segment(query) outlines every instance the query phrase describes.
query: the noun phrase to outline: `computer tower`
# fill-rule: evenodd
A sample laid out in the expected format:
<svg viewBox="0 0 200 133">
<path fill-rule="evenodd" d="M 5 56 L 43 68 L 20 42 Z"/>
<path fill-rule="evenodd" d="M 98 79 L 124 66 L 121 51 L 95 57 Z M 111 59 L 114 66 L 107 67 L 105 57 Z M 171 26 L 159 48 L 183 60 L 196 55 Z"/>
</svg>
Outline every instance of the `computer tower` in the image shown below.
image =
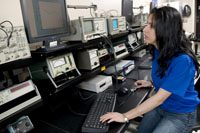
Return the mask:
<svg viewBox="0 0 200 133">
<path fill-rule="evenodd" d="M 121 16 L 125 16 L 126 17 L 126 21 L 130 24 L 132 24 L 133 20 L 133 0 L 122 0 L 122 6 L 121 10 L 122 8 Z"/>
</svg>

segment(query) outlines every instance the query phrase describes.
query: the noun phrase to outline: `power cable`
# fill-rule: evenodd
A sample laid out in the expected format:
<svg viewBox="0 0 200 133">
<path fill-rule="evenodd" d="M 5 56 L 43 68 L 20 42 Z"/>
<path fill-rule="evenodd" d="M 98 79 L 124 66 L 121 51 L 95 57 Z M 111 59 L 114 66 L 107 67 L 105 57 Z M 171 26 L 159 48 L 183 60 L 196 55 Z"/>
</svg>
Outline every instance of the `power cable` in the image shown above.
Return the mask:
<svg viewBox="0 0 200 133">
<path fill-rule="evenodd" d="M 10 40 L 12 36 L 13 30 L 14 28 L 13 25 L 11 21 L 6 20 L 0 23 L 0 26 L 1 28 L 5 27 L 2 24 L 4 24 L 4 23 L 9 23 L 11 25 L 11 31 L 9 37 L 8 34 L 7 35 L 8 37 L 7 37 L 7 46 L 9 47 L 10 44 Z M 1 29 L 2 30 L 2 29 Z M 6 33 L 7 33 L 7 32 Z"/>
</svg>

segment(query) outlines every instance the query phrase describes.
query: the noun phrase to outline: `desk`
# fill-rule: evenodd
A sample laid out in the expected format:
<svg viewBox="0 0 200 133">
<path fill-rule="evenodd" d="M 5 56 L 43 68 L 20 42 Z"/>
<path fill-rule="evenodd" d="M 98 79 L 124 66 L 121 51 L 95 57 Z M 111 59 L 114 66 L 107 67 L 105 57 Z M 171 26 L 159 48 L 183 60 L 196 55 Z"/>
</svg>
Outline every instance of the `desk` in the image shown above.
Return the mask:
<svg viewBox="0 0 200 133">
<path fill-rule="evenodd" d="M 117 100 L 116 107 L 115 111 L 122 113 L 124 113 L 128 111 L 133 108 L 134 108 L 143 102 L 146 97 L 147 99 L 147 97 L 149 93 L 152 89 L 148 88 L 141 88 L 139 89 L 138 89 L 134 92 L 125 96 L 121 97 L 118 97 Z M 126 77 L 136 79 L 142 79 L 151 80 L 151 70 L 139 70 L 135 69 Z M 124 128 L 128 127 L 127 126 L 127 124 L 123 123 L 113 123 L 115 124 L 111 124 L 109 133 L 119 133 L 123 132 Z M 132 89 L 134 86 L 134 81 L 130 79 L 127 79 L 126 81 Z M 138 65 L 141 63 L 137 62 L 137 66 Z"/>
<path fill-rule="evenodd" d="M 61 104 L 61 106 L 57 109 L 53 111 L 52 111 L 44 105 L 43 107 L 39 108 L 32 114 L 29 115 L 31 120 L 32 121 L 35 128 L 35 129 L 30 132 L 32 133 L 53 133 L 57 132 L 70 133 L 79 133 L 81 129 L 81 127 L 91 106 L 93 102 L 96 97 L 96 93 L 92 93 L 92 95 L 91 96 L 91 92 L 86 92 L 92 97 L 87 100 L 81 100 L 80 96 L 78 95 L 75 87 L 71 87 L 70 89 L 67 88 L 63 90 L 61 94 L 57 97 L 55 97 L 56 101 L 57 104 Z M 118 96 L 117 100 L 116 109 L 115 111 L 124 112 L 125 112 L 135 107 L 143 101 L 147 96 L 150 91 L 150 89 L 139 89 L 133 93 L 131 93 L 128 95 L 122 96 Z M 150 70 L 134 70 L 126 77 L 130 78 L 137 79 L 138 76 L 141 80 L 145 77 L 150 78 Z M 113 123 L 110 127 L 110 133 L 115 133 L 120 132 L 128 125 L 124 124 L 118 123 Z M 134 85 L 134 82 L 130 79 L 127 80 L 128 85 Z M 138 61 L 137 60 L 136 65 L 141 63 L 137 62 L 142 62 L 146 59 L 142 59 Z M 88 95 L 84 95 L 82 96 L 87 97 Z M 79 115 L 78 115 L 74 113 L 79 113 Z M 72 91 L 76 91 L 74 92 L 72 94 Z M 72 114 L 72 110 L 74 111 Z"/>
<path fill-rule="evenodd" d="M 146 88 L 142 88 L 144 89 L 139 89 L 129 96 L 129 98 L 127 98 L 123 105 L 119 107 L 117 105 L 119 104 L 116 104 L 117 108 L 116 106 L 117 109 L 115 111 L 123 113 L 126 112 L 131 109 L 135 107 L 141 103 L 146 98 L 150 91 L 149 87 L 148 89 Z M 120 123 L 115 123 L 111 125 L 109 133 L 121 133 L 127 125 L 128 124 L 122 123 L 124 124 Z"/>
<path fill-rule="evenodd" d="M 116 106 L 114 111 L 123 113 L 126 112 L 131 109 L 137 106 L 146 98 L 151 89 L 149 88 L 141 88 L 134 92 L 130 91 L 129 92 L 128 94 L 124 96 L 120 95 L 117 96 Z M 136 89 L 135 88 L 134 82 L 137 78 L 133 77 L 135 75 L 133 73 L 133 75 L 126 79 L 123 83 L 119 83 L 117 82 L 112 85 L 114 85 L 113 88 L 115 91 L 122 88 L 123 87 L 128 88 L 128 90 Z M 124 132 L 122 131 L 127 124 L 125 122 L 124 124 L 118 123 L 112 123 L 110 126 L 109 132 L 113 133 L 120 132 Z M 132 72 L 137 72 L 137 73 L 136 77 L 146 77 L 147 79 L 151 76 L 149 74 L 144 72 L 140 72 L 140 70 L 136 70 Z M 110 89 L 104 90 L 107 91 L 112 90 L 112 88 L 108 88 Z M 150 69 L 146 70 L 141 70 L 144 71 L 150 71 Z M 132 80 L 131 77 L 132 77 L 134 78 Z M 104 108 L 101 106 L 100 106 L 100 107 Z M 94 111 L 93 109 L 92 111 Z M 97 114 L 99 114 L 98 112 Z M 90 120 L 92 120 L 91 118 Z M 97 119 L 98 121 L 98 118 Z"/>
</svg>

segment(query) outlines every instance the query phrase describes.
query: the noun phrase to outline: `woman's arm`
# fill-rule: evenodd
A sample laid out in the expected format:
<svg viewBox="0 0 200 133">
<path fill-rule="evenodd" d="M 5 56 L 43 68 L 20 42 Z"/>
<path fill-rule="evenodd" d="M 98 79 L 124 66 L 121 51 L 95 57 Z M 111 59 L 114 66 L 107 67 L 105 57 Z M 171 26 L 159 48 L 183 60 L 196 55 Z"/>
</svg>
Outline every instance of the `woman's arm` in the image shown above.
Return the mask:
<svg viewBox="0 0 200 133">
<path fill-rule="evenodd" d="M 132 119 L 152 110 L 162 104 L 171 94 L 171 93 L 161 88 L 160 88 L 158 92 L 154 95 L 135 108 L 123 114 L 129 119 Z"/>
<path fill-rule="evenodd" d="M 104 122 L 107 121 L 109 123 L 114 121 L 117 122 L 126 122 L 125 119 L 126 118 L 128 118 L 128 120 L 135 118 L 143 114 L 152 110 L 162 104 L 171 94 L 171 93 L 161 88 L 160 88 L 158 92 L 154 95 L 135 108 L 123 114 L 115 112 L 111 112 L 106 114 L 102 116 L 101 115 L 100 121 Z"/>
</svg>

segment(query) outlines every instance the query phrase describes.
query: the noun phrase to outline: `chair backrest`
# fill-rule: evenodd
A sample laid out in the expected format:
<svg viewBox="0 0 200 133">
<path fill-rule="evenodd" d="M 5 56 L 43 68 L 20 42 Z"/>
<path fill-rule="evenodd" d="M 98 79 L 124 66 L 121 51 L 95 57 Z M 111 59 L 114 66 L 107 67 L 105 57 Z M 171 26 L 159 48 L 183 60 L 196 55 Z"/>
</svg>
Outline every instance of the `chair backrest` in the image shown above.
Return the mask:
<svg viewBox="0 0 200 133">
<path fill-rule="evenodd" d="M 195 88 L 198 93 L 198 97 L 200 98 L 200 79 L 199 76 L 195 83 Z M 197 107 L 197 123 L 200 123 L 200 103 Z M 200 125 L 199 128 L 200 130 Z"/>
<path fill-rule="evenodd" d="M 200 78 L 198 77 L 197 81 L 195 83 L 195 89 L 196 89 L 198 93 L 198 97 L 200 98 Z"/>
<path fill-rule="evenodd" d="M 197 122 L 195 126 L 194 126 L 190 132 L 190 133 L 194 133 L 195 131 L 195 133 L 200 131 L 200 127 L 199 122 L 200 124 L 200 105 L 198 105 L 197 108 Z M 196 89 L 198 93 L 198 97 L 200 98 L 200 79 L 199 76 L 195 83 L 195 89 Z"/>
</svg>

